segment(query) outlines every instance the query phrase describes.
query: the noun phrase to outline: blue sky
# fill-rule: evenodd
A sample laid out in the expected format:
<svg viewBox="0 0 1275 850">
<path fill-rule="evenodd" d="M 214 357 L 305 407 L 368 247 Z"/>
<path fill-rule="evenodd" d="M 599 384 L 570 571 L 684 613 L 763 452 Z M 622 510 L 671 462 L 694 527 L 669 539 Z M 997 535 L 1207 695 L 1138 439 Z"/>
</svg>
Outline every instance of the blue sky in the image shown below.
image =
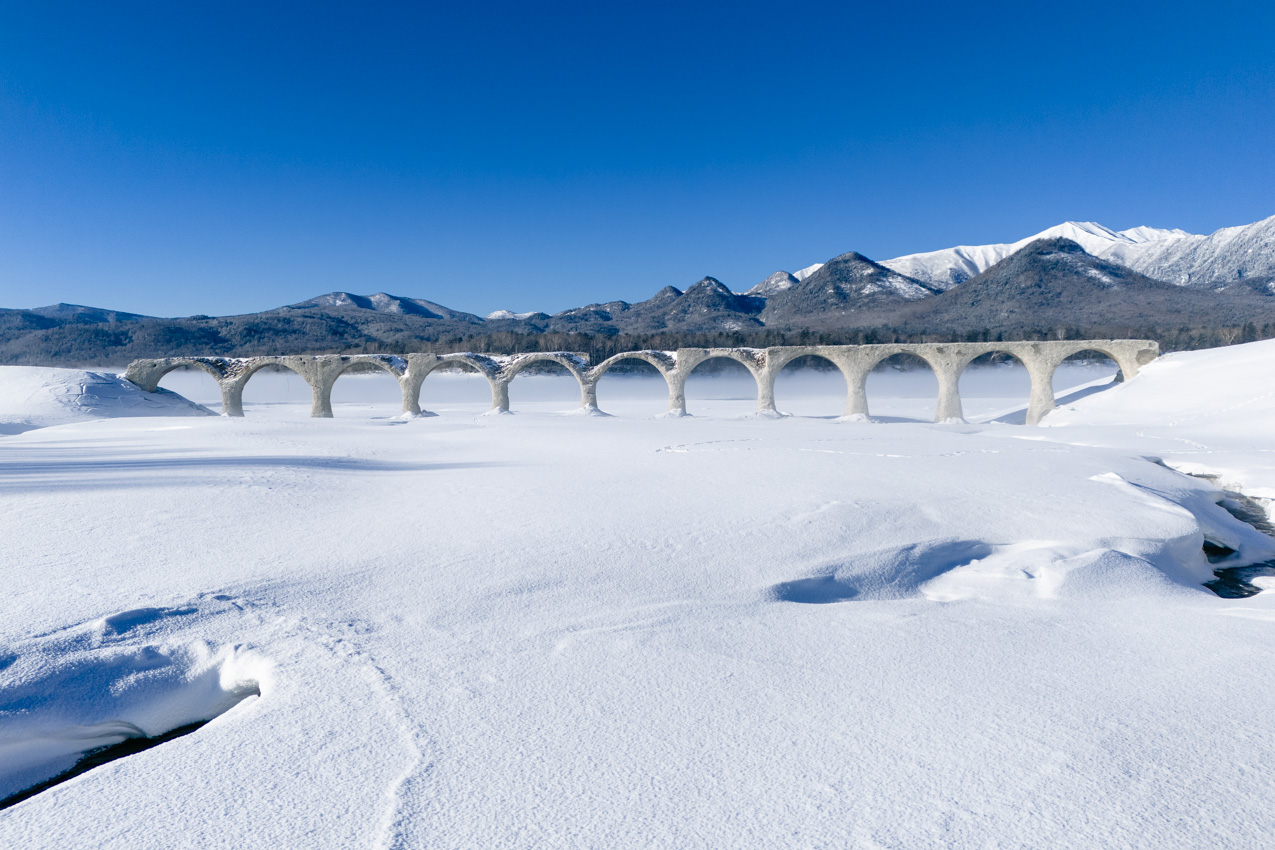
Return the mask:
<svg viewBox="0 0 1275 850">
<path fill-rule="evenodd" d="M 685 288 L 708 273 L 741 291 L 780 267 L 792 270 L 853 249 L 878 259 L 954 245 L 1013 240 L 1069 218 L 1121 228 L 1144 224 L 1206 232 L 1275 215 L 1275 11 L 1270 4 L 775 4 L 465 4 L 72 3 L 0 1 L 0 307 L 29 307 L 63 301 L 162 315 L 227 314 L 265 309 L 334 290 L 424 297 L 462 310 L 558 310 L 592 301 L 641 300 L 667 284 Z"/>
</svg>

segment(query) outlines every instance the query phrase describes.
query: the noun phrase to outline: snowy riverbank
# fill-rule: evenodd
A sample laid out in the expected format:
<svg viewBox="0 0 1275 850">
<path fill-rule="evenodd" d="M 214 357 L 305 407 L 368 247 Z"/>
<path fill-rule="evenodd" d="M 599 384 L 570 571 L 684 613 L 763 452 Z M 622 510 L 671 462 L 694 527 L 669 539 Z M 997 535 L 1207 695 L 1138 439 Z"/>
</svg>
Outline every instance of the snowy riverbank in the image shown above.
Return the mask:
<svg viewBox="0 0 1275 850">
<path fill-rule="evenodd" d="M 532 400 L 518 416 L 488 417 L 444 405 L 441 417 L 404 422 L 350 406 L 325 422 L 282 404 L 244 418 L 103 419 L 0 437 L 0 535 L 8 592 L 0 601 L 0 748 L 115 719 L 145 727 L 163 705 L 234 706 L 197 732 L 99 768 L 0 813 L 0 844 L 26 847 L 323 846 L 1258 847 L 1274 829 L 1275 747 L 1256 720 L 1274 709 L 1275 593 L 1225 601 L 1200 586 L 1213 573 L 1201 550 L 1206 537 L 1253 559 L 1275 556 L 1275 543 L 1218 507 L 1214 488 L 1144 458 L 1226 472 L 1261 496 L 1270 486 L 1273 343 L 1165 357 L 1136 379 L 1051 414 L 1044 428 L 719 418 L 735 401 L 704 398 L 692 419 L 565 417 Z M 119 699 L 66 689 L 83 676 Z"/>
</svg>

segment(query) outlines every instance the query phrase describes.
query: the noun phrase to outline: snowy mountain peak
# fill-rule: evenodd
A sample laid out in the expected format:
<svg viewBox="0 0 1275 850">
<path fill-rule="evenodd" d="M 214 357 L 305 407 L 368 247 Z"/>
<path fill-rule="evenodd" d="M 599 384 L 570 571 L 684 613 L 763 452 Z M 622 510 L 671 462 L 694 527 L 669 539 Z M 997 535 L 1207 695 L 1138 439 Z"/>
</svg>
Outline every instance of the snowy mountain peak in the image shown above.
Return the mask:
<svg viewBox="0 0 1275 850">
<path fill-rule="evenodd" d="M 765 280 L 749 289 L 744 294 L 757 297 L 768 297 L 783 291 L 796 284 L 804 281 L 826 264 L 816 263 L 793 273 L 782 270 L 776 271 Z"/>
<path fill-rule="evenodd" d="M 763 281 L 746 291 L 745 295 L 761 297 L 768 297 L 783 291 L 800 282 L 796 276 L 785 271 L 781 270 L 773 273 Z"/>
<path fill-rule="evenodd" d="M 688 289 L 686 294 L 702 292 L 709 292 L 729 294 L 734 294 L 720 281 L 710 276 L 706 276 Z"/>
<path fill-rule="evenodd" d="M 820 269 L 825 263 L 815 263 L 792 274 L 793 277 L 798 281 L 803 281 Z"/>
<path fill-rule="evenodd" d="M 1193 236 L 1182 229 L 1169 229 L 1153 228 L 1145 226 L 1141 226 L 1117 232 L 1123 237 L 1134 243 L 1141 243 L 1155 241 L 1163 239 L 1174 239 Z"/>
<path fill-rule="evenodd" d="M 448 308 L 427 300 L 401 297 L 382 292 L 367 296 L 338 291 L 319 296 L 281 309 L 286 310 L 335 309 L 350 309 L 435 319 L 444 318 L 473 322 L 480 321 L 477 316 Z"/>
</svg>

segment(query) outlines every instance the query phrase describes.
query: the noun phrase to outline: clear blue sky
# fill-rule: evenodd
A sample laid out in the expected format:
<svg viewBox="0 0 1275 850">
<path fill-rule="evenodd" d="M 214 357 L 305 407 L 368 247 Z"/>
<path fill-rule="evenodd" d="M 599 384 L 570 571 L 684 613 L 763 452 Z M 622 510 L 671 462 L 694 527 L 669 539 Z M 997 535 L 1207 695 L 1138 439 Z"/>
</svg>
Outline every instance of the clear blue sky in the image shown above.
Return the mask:
<svg viewBox="0 0 1275 850">
<path fill-rule="evenodd" d="M 853 249 L 878 259 L 954 245 L 1014 240 L 1066 219 L 1095 220 L 1116 228 L 1147 224 L 1206 232 L 1275 215 L 1275 11 L 1270 3 L 841 3 L 425 4 L 0 2 L 0 306 L 29 307 L 63 301 L 162 315 L 249 313 L 335 290 L 423 297 L 463 310 L 558 310 L 592 301 L 644 299 L 667 284 L 684 287 L 709 273 L 741 291 L 779 268 L 795 269 Z"/>
</svg>

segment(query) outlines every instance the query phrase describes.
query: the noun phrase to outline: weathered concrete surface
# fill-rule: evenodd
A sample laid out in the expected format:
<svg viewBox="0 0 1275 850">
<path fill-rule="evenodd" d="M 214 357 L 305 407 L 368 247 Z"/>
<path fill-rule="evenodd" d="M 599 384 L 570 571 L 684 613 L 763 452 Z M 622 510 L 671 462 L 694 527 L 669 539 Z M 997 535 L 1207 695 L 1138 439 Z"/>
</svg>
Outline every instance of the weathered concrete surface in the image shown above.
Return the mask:
<svg viewBox="0 0 1275 850">
<path fill-rule="evenodd" d="M 458 366 L 480 373 L 491 386 L 493 411 L 509 411 L 509 384 L 527 367 L 541 360 L 556 363 L 566 369 L 580 384 L 582 408 L 597 410 L 596 383 L 613 365 L 624 360 L 641 360 L 657 369 L 669 385 L 669 413 L 686 416 L 685 384 L 693 370 L 708 359 L 725 358 L 741 363 L 757 381 L 757 411 L 777 415 L 774 400 L 774 383 L 782 368 L 799 357 L 814 356 L 827 360 L 841 371 L 848 386 L 846 416 L 869 416 L 865 381 L 875 365 L 896 354 L 912 354 L 931 366 L 939 383 L 935 422 L 962 420 L 959 378 L 970 362 L 985 354 L 998 353 L 1012 356 L 1025 366 L 1033 382 L 1025 421 L 1034 425 L 1054 407 L 1052 383 L 1055 370 L 1068 357 L 1086 350 L 1105 354 L 1117 364 L 1125 381 L 1136 376 L 1139 369 L 1159 356 L 1158 343 L 1145 340 L 1078 340 L 1072 341 L 821 346 L 788 346 L 764 348 L 685 348 L 672 352 L 650 351 L 624 352 L 591 367 L 584 356 L 566 351 L 496 356 L 478 354 L 338 355 L 308 355 L 241 358 L 197 357 L 134 361 L 124 375 L 145 391 L 155 391 L 162 376 L 175 369 L 198 369 L 211 375 L 220 385 L 224 415 L 243 416 L 242 389 L 255 373 L 264 369 L 289 370 L 301 376 L 313 390 L 312 416 L 332 417 L 331 392 L 336 380 L 346 372 L 383 370 L 399 381 L 404 414 L 434 415 L 418 407 L 421 387 L 428 374 L 440 368 Z"/>
</svg>

